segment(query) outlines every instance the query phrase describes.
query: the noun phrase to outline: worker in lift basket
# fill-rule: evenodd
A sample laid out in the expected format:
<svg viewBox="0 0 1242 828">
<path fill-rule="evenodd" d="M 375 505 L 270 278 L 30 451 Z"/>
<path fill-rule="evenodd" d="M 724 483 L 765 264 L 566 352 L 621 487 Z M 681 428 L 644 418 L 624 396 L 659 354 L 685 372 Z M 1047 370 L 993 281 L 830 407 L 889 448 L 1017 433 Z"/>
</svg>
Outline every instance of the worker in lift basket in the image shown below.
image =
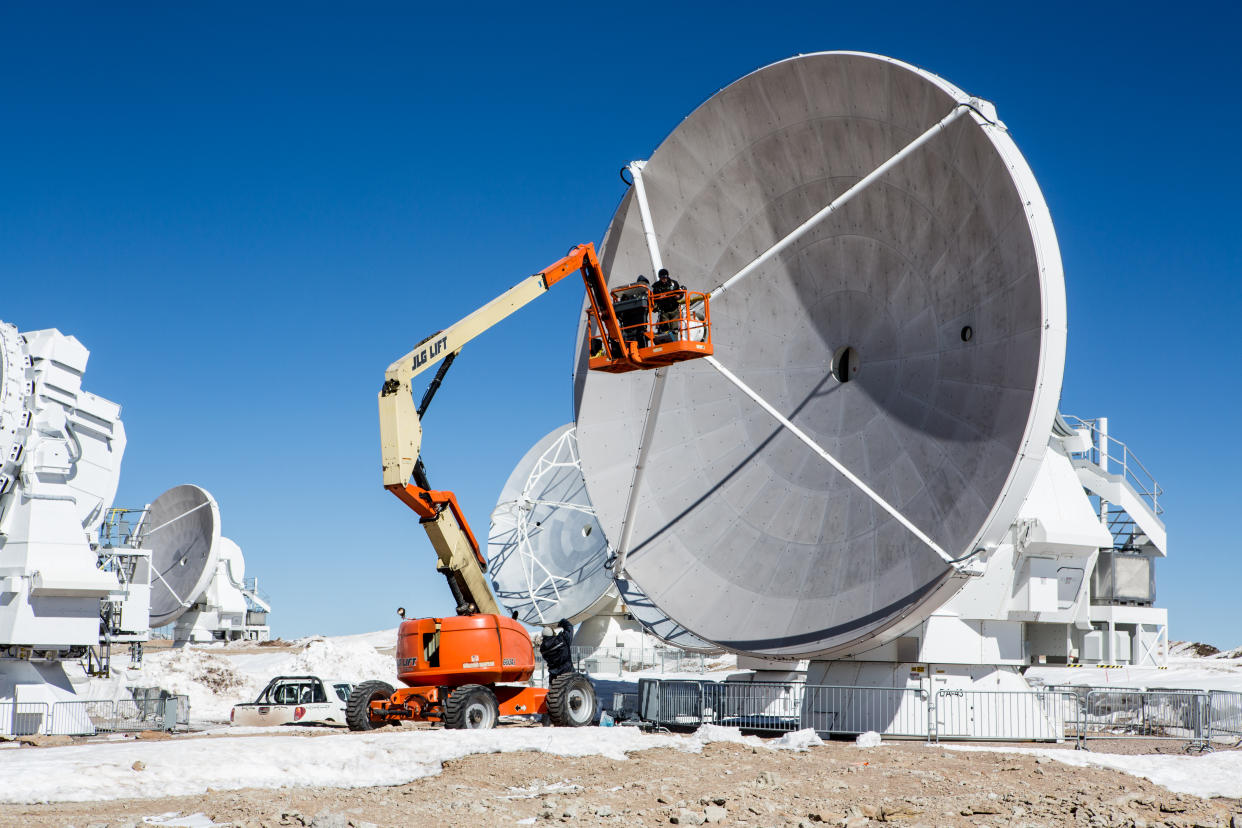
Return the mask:
<svg viewBox="0 0 1242 828">
<path fill-rule="evenodd" d="M 652 288 L 654 303 L 660 323 L 658 330 L 663 334 L 670 334 L 669 339 L 676 339 L 676 322 L 681 316 L 680 304 L 684 298 L 684 294 L 677 293 L 672 295 L 667 294 L 683 291 L 683 286 L 671 278 L 667 269 L 661 268 L 658 273 L 658 277 Z"/>
<path fill-rule="evenodd" d="M 547 668 L 549 682 L 562 674 L 573 672 L 574 668 L 571 649 L 573 636 L 573 627 L 565 618 L 559 622 L 560 631 L 558 632 L 552 627 L 544 627 L 540 647 L 540 652 Z"/>
</svg>

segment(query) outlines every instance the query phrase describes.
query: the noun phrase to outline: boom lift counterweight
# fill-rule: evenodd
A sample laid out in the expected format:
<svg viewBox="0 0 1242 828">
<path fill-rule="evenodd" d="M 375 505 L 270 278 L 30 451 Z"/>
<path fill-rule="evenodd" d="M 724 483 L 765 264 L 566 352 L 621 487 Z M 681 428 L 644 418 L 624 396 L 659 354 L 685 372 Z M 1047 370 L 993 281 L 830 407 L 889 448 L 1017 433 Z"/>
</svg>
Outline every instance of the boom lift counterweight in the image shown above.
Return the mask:
<svg viewBox="0 0 1242 828">
<path fill-rule="evenodd" d="M 388 367 L 379 397 L 383 484 L 418 515 L 437 555 L 437 568 L 446 578 L 457 605 L 457 617 L 409 619 L 400 623 L 397 646 L 398 678 L 407 686 L 396 690 L 383 682 L 366 682 L 353 689 L 346 715 L 351 729 L 364 730 L 405 719 L 440 721 L 451 728 L 493 728 L 499 715 L 546 712 L 556 725 L 577 726 L 591 722 L 595 713 L 594 689 L 587 677 L 576 672 L 557 676 L 549 689 L 523 686 L 534 672 L 534 653 L 531 639 L 520 623 L 504 615 L 486 580 L 487 562 L 453 492 L 432 489 L 420 456 L 422 418 L 463 345 L 540 296 L 575 270 L 582 274 L 589 304 L 587 335 L 592 344 L 589 368 L 617 373 L 658 367 L 712 353 L 707 297 L 679 290 L 680 297 L 661 296 L 667 305 L 671 297 L 683 309 L 680 319 L 665 314 L 656 324 L 649 314 L 641 332 L 620 324 L 613 308 L 616 290 L 610 293 L 592 243 L 575 246 L 566 257 L 523 281 L 448 328 L 429 337 Z M 440 367 L 415 408 L 412 379 L 439 362 Z"/>
</svg>

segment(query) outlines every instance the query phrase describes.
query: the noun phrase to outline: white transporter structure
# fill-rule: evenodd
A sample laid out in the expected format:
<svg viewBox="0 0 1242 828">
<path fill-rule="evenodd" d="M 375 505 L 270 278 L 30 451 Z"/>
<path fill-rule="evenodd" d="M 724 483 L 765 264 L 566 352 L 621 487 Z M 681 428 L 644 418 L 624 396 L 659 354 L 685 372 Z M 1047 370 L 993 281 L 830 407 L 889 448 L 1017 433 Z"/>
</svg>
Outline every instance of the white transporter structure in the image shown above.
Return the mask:
<svg viewBox="0 0 1242 828">
<path fill-rule="evenodd" d="M 1155 485 L 1142 483 L 1122 464 L 1103 424 L 1058 417 L 1067 320 L 1061 263 L 1050 216 L 1033 175 L 992 106 L 928 72 L 877 54 L 833 52 L 801 56 L 760 69 L 722 90 L 689 115 L 646 161 L 629 165 L 634 181 L 608 229 L 599 256 L 614 285 L 667 266 L 684 285 L 711 290 L 713 356 L 658 371 L 610 375 L 587 371 L 584 346 L 575 376 L 576 424 L 584 476 L 603 531 L 616 547 L 615 573 L 678 625 L 711 645 L 787 669 L 791 660 L 811 660 L 807 678 L 815 683 L 911 687 L 1025 688 L 1017 667 L 1042 660 L 1162 662 L 1167 625 L 1164 611 L 1152 607 L 1151 563 L 1165 548 Z"/>
<path fill-rule="evenodd" d="M 82 658 L 100 639 L 101 601 L 126 597 L 115 573 L 99 569 L 95 545 L 99 527 L 115 495 L 126 438 L 118 405 L 81 389 L 89 353 L 78 340 L 51 329 L 20 334 L 14 326 L 0 322 L 0 701 L 48 703 L 71 698 L 74 692 L 64 668 L 65 660 Z"/>
<path fill-rule="evenodd" d="M 152 628 L 173 625 L 172 638 L 177 643 L 244 640 L 266 640 L 271 636 L 266 617 L 272 607 L 258 591 L 256 579 L 246 580 L 244 558 L 238 544 L 220 534 L 220 513 L 215 499 L 203 488 L 187 483 L 167 490 L 150 505 L 138 534 L 140 547 L 150 552 L 152 564 L 150 616 Z"/>
</svg>

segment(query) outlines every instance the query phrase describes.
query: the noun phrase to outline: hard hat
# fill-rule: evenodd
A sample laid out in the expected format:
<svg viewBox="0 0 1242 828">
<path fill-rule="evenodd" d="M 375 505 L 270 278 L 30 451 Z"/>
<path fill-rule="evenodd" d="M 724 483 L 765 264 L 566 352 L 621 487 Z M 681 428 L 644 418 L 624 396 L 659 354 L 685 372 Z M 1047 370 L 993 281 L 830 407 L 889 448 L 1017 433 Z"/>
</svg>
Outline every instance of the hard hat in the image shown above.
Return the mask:
<svg viewBox="0 0 1242 828">
<path fill-rule="evenodd" d="M 658 272 L 658 278 L 665 278 L 669 277 L 669 272 L 666 268 L 661 268 Z"/>
<path fill-rule="evenodd" d="M 639 275 L 636 281 L 643 284 L 649 284 L 648 279 L 643 275 Z"/>
</svg>

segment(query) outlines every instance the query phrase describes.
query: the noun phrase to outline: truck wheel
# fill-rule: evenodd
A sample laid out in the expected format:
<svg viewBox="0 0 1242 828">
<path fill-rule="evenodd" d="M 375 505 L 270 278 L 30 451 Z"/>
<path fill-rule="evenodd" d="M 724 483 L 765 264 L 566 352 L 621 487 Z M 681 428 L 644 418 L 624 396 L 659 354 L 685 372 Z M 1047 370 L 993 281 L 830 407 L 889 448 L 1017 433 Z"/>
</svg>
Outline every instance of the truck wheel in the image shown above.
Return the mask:
<svg viewBox="0 0 1242 828">
<path fill-rule="evenodd" d="M 389 698 L 394 694 L 394 688 L 386 682 L 378 681 L 366 681 L 354 687 L 346 704 L 346 722 L 350 730 L 357 731 L 372 730 L 387 723 L 372 721 L 370 714 L 370 706 L 371 702 Z"/>
<path fill-rule="evenodd" d="M 555 726 L 578 727 L 590 724 L 594 718 L 597 706 L 595 689 L 589 678 L 582 673 L 574 672 L 561 675 L 552 680 L 546 700 L 549 717 Z"/>
<path fill-rule="evenodd" d="M 490 729 L 496 726 L 498 719 L 498 704 L 494 692 L 487 687 L 473 684 L 458 687 L 452 690 L 444 705 L 444 724 L 447 729 Z"/>
</svg>

